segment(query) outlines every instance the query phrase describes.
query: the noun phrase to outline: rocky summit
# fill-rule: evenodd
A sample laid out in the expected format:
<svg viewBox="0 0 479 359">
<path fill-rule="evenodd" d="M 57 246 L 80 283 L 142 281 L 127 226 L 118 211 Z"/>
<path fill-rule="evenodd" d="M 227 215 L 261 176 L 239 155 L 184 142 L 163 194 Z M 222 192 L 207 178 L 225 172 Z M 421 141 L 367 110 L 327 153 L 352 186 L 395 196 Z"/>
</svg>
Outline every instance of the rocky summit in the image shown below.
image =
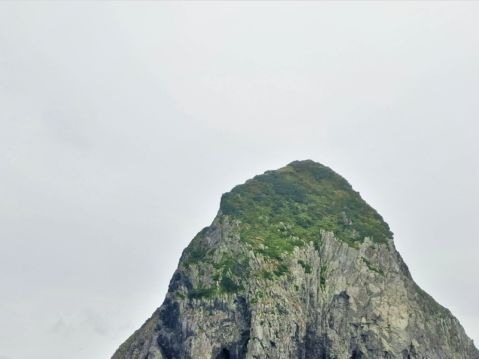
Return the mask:
<svg viewBox="0 0 479 359">
<path fill-rule="evenodd" d="M 184 251 L 162 306 L 113 354 L 113 359 L 194 359 L 333 358 L 342 359 L 357 358 L 478 359 L 479 353 L 456 318 L 417 285 L 394 245 L 392 232 L 379 214 L 365 202 L 346 180 L 326 166 L 308 160 L 293 162 L 283 168 L 257 176 L 222 196 L 219 211 L 212 224 L 199 232 Z"/>
</svg>

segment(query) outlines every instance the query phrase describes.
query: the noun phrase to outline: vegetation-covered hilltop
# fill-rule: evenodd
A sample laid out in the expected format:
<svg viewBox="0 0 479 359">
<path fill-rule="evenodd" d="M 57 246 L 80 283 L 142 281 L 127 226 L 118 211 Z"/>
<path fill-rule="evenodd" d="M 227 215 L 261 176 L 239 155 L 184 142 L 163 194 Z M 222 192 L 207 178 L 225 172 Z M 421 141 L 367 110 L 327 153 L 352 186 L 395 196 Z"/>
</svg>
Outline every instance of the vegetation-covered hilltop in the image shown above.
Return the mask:
<svg viewBox="0 0 479 359">
<path fill-rule="evenodd" d="M 311 242 L 319 250 L 321 243 L 322 233 L 326 231 L 334 233 L 335 237 L 355 248 L 367 238 L 376 243 L 385 243 L 393 235 L 380 215 L 364 201 L 346 180 L 327 167 L 310 160 L 293 162 L 278 170 L 266 172 L 251 179 L 222 196 L 219 215 L 221 220 L 237 223 L 237 230 L 240 239 L 246 247 L 263 256 L 271 265 L 271 271 L 264 271 L 260 273 L 248 273 L 248 262 L 245 251 L 236 254 L 228 253 L 221 254 L 220 258 L 211 256 L 216 249 L 205 245 L 205 238 L 208 234 L 208 227 L 198 234 L 187 249 L 183 263 L 187 266 L 200 262 L 203 268 L 209 263 L 212 267 L 212 276 L 215 280 L 214 284 L 193 289 L 189 295 L 195 297 L 212 297 L 219 294 L 235 292 L 241 289 L 241 279 L 246 273 L 269 280 L 289 272 L 287 261 L 282 260 L 297 247 L 302 247 Z M 307 272 L 311 266 L 304 261 L 299 262 Z"/>
<path fill-rule="evenodd" d="M 198 233 L 183 253 L 177 270 L 172 278 L 165 301 L 152 317 L 119 348 L 112 359 L 237 359 L 260 358 L 348 359 L 353 358 L 375 359 L 434 358 L 479 359 L 479 353 L 454 316 L 418 287 L 393 244 L 391 231 L 378 213 L 366 203 L 347 181 L 327 167 L 312 161 L 296 161 L 280 169 L 257 176 L 222 196 L 219 212 L 212 224 Z"/>
<path fill-rule="evenodd" d="M 368 237 L 374 242 L 383 243 L 393 236 L 389 227 L 378 213 L 365 202 L 346 180 L 327 167 L 310 160 L 292 162 L 279 170 L 266 172 L 249 180 L 244 184 L 237 186 L 230 192 L 223 195 L 220 208 L 222 213 L 240 221 L 245 224 L 242 230 L 242 238 L 252 244 L 261 243 L 272 250 L 270 254 L 274 256 L 276 245 L 288 247 L 310 241 L 318 242 L 321 230 L 331 231 L 340 239 L 352 245 Z"/>
</svg>

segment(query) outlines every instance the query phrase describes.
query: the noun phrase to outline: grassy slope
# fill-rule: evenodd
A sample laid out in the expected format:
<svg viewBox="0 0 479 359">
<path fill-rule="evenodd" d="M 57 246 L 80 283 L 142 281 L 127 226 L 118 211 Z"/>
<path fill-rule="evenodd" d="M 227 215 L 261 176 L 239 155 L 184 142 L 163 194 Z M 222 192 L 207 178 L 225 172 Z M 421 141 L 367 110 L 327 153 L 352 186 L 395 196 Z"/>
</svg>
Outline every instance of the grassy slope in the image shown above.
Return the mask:
<svg viewBox="0 0 479 359">
<path fill-rule="evenodd" d="M 265 256 L 276 267 L 274 271 L 261 274 L 267 280 L 287 273 L 288 269 L 282 262 L 282 257 L 291 252 L 295 246 L 302 246 L 312 241 L 318 249 L 321 245 L 321 231 L 332 231 L 338 239 L 354 247 L 368 237 L 375 243 L 383 243 L 393 236 L 391 231 L 380 215 L 364 201 L 346 180 L 327 167 L 312 161 L 294 161 L 277 171 L 269 171 L 237 186 L 222 196 L 220 208 L 221 213 L 230 219 L 239 221 L 240 237 L 252 250 Z M 196 288 L 189 295 L 194 297 L 212 297 L 220 293 L 230 293 L 241 289 L 238 268 L 244 268 L 246 258 L 226 256 L 216 263 L 212 263 L 215 271 L 213 275 L 219 287 Z M 185 252 L 184 266 L 211 262 L 211 254 L 214 248 L 205 248 L 202 240 L 207 233 L 207 228 L 197 235 Z"/>
</svg>

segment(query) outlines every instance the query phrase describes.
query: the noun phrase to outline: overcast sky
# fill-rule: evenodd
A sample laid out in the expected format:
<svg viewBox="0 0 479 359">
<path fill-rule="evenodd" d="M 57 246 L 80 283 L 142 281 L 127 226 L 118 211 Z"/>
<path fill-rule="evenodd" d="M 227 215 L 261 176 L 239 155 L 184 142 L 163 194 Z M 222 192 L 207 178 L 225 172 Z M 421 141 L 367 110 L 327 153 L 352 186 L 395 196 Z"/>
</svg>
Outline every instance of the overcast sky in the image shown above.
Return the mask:
<svg viewBox="0 0 479 359">
<path fill-rule="evenodd" d="M 347 179 L 393 228 L 396 244 L 417 282 L 458 317 L 469 335 L 479 343 L 479 187 L 479 107 L 479 2 L 261 3 L 48 2 L 0 2 L 0 359 L 106 359 L 161 304 L 182 251 L 197 231 L 211 222 L 218 208 L 221 194 L 256 174 L 282 166 L 295 159 L 313 159 L 333 168 Z"/>
</svg>

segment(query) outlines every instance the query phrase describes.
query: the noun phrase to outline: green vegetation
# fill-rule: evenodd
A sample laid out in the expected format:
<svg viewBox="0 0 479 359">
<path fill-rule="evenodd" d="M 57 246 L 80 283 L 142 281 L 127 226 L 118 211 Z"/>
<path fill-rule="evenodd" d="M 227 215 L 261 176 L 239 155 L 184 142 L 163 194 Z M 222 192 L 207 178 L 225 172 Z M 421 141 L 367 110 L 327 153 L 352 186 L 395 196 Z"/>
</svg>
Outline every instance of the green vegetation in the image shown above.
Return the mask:
<svg viewBox="0 0 479 359">
<path fill-rule="evenodd" d="M 218 292 L 217 288 L 211 288 L 200 287 L 192 289 L 191 289 L 188 294 L 190 299 L 208 298 L 212 298 L 215 297 Z"/>
<path fill-rule="evenodd" d="M 266 280 L 273 280 L 274 278 L 274 276 L 272 272 L 266 271 L 262 271 L 261 273 L 261 277 Z"/>
<path fill-rule="evenodd" d="M 265 293 L 260 291 L 257 291 L 251 299 L 251 303 L 254 304 L 258 303 L 259 300 L 265 297 Z"/>
<path fill-rule="evenodd" d="M 262 254 L 273 266 L 270 271 L 263 271 L 254 275 L 269 281 L 289 273 L 286 257 L 296 248 L 312 242 L 316 249 L 320 250 L 323 230 L 333 232 L 337 238 L 356 248 L 368 236 L 374 243 L 385 243 L 393 235 L 380 215 L 372 208 L 355 192 L 347 181 L 327 167 L 309 160 L 294 162 L 283 168 L 257 176 L 222 196 L 220 208 L 222 214 L 231 220 L 237 220 L 240 239 L 257 253 Z M 196 288 L 190 292 L 190 298 L 205 298 L 223 293 L 234 293 L 242 289 L 239 284 L 246 268 L 249 268 L 247 258 L 243 256 L 223 255 L 220 261 L 213 262 L 212 249 L 205 241 L 208 228 L 204 228 L 193 240 L 183 255 L 182 262 L 185 268 L 195 263 L 201 267 L 208 266 L 213 268 L 213 279 L 216 284 L 211 288 Z M 312 273 L 312 266 L 303 261 L 298 261 L 306 273 Z M 320 283 L 323 288 L 326 282 L 325 268 L 321 268 Z M 367 265 L 371 270 L 378 269 Z"/>
<path fill-rule="evenodd" d="M 280 263 L 274 271 L 274 274 L 277 276 L 281 276 L 289 272 L 288 268 L 284 263 Z"/>
<path fill-rule="evenodd" d="M 188 296 L 191 299 L 197 299 L 204 298 L 209 299 L 214 298 L 222 294 L 229 294 L 236 293 L 244 288 L 240 285 L 239 285 L 231 278 L 227 276 L 223 276 L 219 282 L 219 286 L 205 287 L 201 286 L 194 288 L 189 291 Z"/>
<path fill-rule="evenodd" d="M 222 256 L 220 262 L 214 263 L 211 255 L 206 255 L 210 252 L 205 252 L 201 257 L 197 255 L 199 247 L 203 246 L 206 247 L 202 241 L 206 232 L 200 232 L 194 239 L 184 254 L 184 259 L 181 263 L 187 268 L 193 264 L 200 264 L 201 268 L 210 265 L 213 269 L 212 279 L 217 283 L 215 285 L 206 287 L 198 286 L 190 291 L 188 295 L 190 299 L 207 298 L 212 298 L 218 295 L 236 293 L 244 288 L 239 284 L 241 276 L 245 274 L 245 270 L 248 268 L 246 257 L 234 257 L 228 253 Z"/>
<path fill-rule="evenodd" d="M 193 263 L 197 263 L 206 259 L 208 252 L 208 247 L 204 245 L 202 241 L 206 234 L 209 227 L 205 227 L 195 236 L 189 245 L 185 250 L 183 254 L 183 258 L 182 264 L 186 267 Z"/>
<path fill-rule="evenodd" d="M 306 273 L 308 274 L 312 272 L 312 268 L 311 265 L 308 264 L 302 260 L 298 260 L 298 262 L 303 268 L 305 272 Z"/>
<path fill-rule="evenodd" d="M 312 241 L 319 242 L 321 230 L 332 231 L 339 239 L 351 244 L 364 241 L 364 237 L 369 237 L 373 242 L 382 243 L 393 236 L 388 227 L 379 214 L 364 201 L 352 188 L 347 181 L 327 167 L 311 161 L 296 161 L 276 171 L 269 171 L 252 179 L 223 195 L 221 202 L 221 212 L 242 222 L 241 238 L 257 248 L 260 243 L 265 247 L 261 250 L 264 255 L 277 259 L 284 253 L 290 252 L 294 247 Z"/>
<path fill-rule="evenodd" d="M 320 287 L 323 291 L 325 287 L 326 285 L 326 275 L 327 269 L 326 265 L 321 265 L 320 270 Z"/>
<path fill-rule="evenodd" d="M 362 257 L 362 261 L 365 263 L 368 268 L 368 269 L 381 275 L 384 276 L 384 271 L 380 268 L 373 265 L 369 260 L 364 257 Z"/>
<path fill-rule="evenodd" d="M 234 293 L 238 291 L 241 287 L 233 281 L 230 277 L 226 276 L 225 276 L 221 278 L 220 285 L 220 290 L 225 293 Z"/>
</svg>

